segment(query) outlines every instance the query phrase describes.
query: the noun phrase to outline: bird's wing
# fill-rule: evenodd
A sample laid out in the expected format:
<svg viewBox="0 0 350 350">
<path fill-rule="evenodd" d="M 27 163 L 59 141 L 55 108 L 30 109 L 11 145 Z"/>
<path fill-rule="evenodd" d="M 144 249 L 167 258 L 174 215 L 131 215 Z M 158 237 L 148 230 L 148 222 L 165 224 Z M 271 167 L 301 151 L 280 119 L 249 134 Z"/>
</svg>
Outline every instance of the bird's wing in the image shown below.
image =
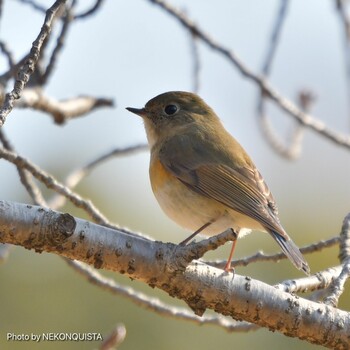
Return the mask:
<svg viewBox="0 0 350 350">
<path fill-rule="evenodd" d="M 262 177 L 253 164 L 235 164 L 231 161 L 227 161 L 228 165 L 220 161 L 218 155 L 214 152 L 207 152 L 205 147 L 198 148 L 190 137 L 184 136 L 173 141 L 171 140 L 164 144 L 159 153 L 161 163 L 170 172 L 191 189 L 217 201 L 227 206 L 232 209 L 248 216 L 254 219 L 267 229 L 275 231 L 286 239 L 290 239 L 280 224 L 277 215 L 277 209 L 272 195 Z"/>
</svg>

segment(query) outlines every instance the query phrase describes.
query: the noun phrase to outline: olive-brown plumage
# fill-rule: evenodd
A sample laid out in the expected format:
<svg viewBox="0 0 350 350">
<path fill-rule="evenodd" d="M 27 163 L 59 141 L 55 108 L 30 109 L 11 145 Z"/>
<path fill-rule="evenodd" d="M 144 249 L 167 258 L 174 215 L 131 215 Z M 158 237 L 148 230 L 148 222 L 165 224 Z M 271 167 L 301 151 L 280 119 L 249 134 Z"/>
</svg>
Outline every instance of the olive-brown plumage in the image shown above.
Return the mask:
<svg viewBox="0 0 350 350">
<path fill-rule="evenodd" d="M 160 205 L 167 215 L 180 225 L 193 231 L 205 226 L 202 232 L 211 235 L 220 233 L 229 228 L 237 230 L 252 229 L 269 232 L 294 265 L 308 274 L 310 269 L 299 250 L 280 224 L 274 199 L 266 183 L 248 155 L 238 142 L 227 132 L 213 110 L 198 96 L 192 93 L 175 91 L 162 94 L 152 99 L 142 109 L 126 108 L 130 111 L 143 117 L 151 151 L 150 170 L 150 178 L 153 191 Z"/>
</svg>

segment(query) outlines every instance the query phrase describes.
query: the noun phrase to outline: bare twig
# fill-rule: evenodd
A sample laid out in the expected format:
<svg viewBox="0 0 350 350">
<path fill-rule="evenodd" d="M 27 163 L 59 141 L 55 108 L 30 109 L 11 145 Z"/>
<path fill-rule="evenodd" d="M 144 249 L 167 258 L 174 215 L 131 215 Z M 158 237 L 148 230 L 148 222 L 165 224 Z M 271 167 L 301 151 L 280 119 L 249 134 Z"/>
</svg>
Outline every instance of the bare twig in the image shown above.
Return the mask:
<svg viewBox="0 0 350 350">
<path fill-rule="evenodd" d="M 246 266 L 251 263 L 262 262 L 266 262 L 271 261 L 276 262 L 287 258 L 283 253 L 271 254 L 271 255 L 263 253 L 261 250 L 253 255 L 246 257 L 240 259 L 232 260 L 232 266 L 236 267 L 239 266 Z M 326 248 L 331 247 L 339 243 L 340 239 L 338 236 L 331 238 L 327 240 L 322 240 L 318 242 L 300 248 L 301 254 L 306 254 L 316 252 Z M 215 261 L 206 261 L 207 264 L 216 267 L 221 268 L 225 267 L 226 261 L 220 260 Z"/>
<path fill-rule="evenodd" d="M 344 290 L 344 285 L 350 275 L 350 214 L 348 214 L 343 221 L 343 225 L 341 230 L 340 237 L 334 237 L 339 239 L 336 241 L 340 243 L 340 259 L 343 265 L 330 268 L 320 272 L 312 276 L 295 280 L 290 280 L 282 282 L 277 286 L 278 288 L 292 293 L 299 292 L 307 292 L 321 289 L 326 291 L 318 293 L 317 297 L 321 297 L 324 295 L 329 294 L 325 297 L 324 302 L 333 306 L 337 305 L 340 296 Z M 305 253 L 302 247 L 301 252 Z"/>
<path fill-rule="evenodd" d="M 67 8 L 65 16 L 63 18 L 63 22 L 62 26 L 61 31 L 57 39 L 56 45 L 52 52 L 48 65 L 46 67 L 45 71 L 40 78 L 40 85 L 42 86 L 46 84 L 54 69 L 57 63 L 57 59 L 61 51 L 62 51 L 65 39 L 67 36 L 68 30 L 72 22 L 73 16 L 70 8 Z"/>
<path fill-rule="evenodd" d="M 30 77 L 33 73 L 35 69 L 37 63 L 39 59 L 42 46 L 47 37 L 50 35 L 52 22 L 56 14 L 61 7 L 65 4 L 67 0 L 56 0 L 55 2 L 46 12 L 44 23 L 38 36 L 33 43 L 31 50 L 25 61 L 24 65 L 20 68 L 14 87 L 12 91 L 6 94 L 4 103 L 0 109 L 0 128 L 5 122 L 6 118 L 13 109 L 14 101 L 20 98 L 24 88 L 28 82 Z"/>
<path fill-rule="evenodd" d="M 340 235 L 340 249 L 339 258 L 341 262 L 341 263 L 345 263 L 350 257 L 350 212 L 344 219 Z"/>
<path fill-rule="evenodd" d="M 329 289 L 330 293 L 324 300 L 325 303 L 336 307 L 339 299 L 341 295 L 344 291 L 344 286 L 346 282 L 350 277 L 350 212 L 344 219 L 340 235 L 340 252 L 339 257 L 341 261 L 342 265 L 341 273 L 339 275 L 332 283 Z"/>
<path fill-rule="evenodd" d="M 5 42 L 1 40 L 0 43 L 0 48 L 2 52 L 3 52 L 7 59 L 9 68 L 11 71 L 15 65 L 15 63 L 12 52 L 10 50 Z"/>
<path fill-rule="evenodd" d="M 293 293 L 303 293 L 325 289 L 329 287 L 336 277 L 340 274 L 341 270 L 341 266 L 335 266 L 337 267 L 332 267 L 308 277 L 299 278 L 299 279 L 286 280 L 276 285 L 275 287 L 286 292 Z"/>
<path fill-rule="evenodd" d="M 280 0 L 280 6 L 277 13 L 271 36 L 270 43 L 263 66 L 262 71 L 265 76 L 269 76 L 275 55 L 280 39 L 284 23 L 286 19 L 288 11 L 289 0 Z"/>
<path fill-rule="evenodd" d="M 258 106 L 257 110 L 261 129 L 268 142 L 273 149 L 282 156 L 291 159 L 296 159 L 300 154 L 304 127 L 298 121 L 291 136 L 290 142 L 287 144 L 280 137 L 273 127 L 269 117 L 266 111 L 267 109 L 267 97 L 263 90 L 261 90 L 258 102 Z M 287 15 L 289 3 L 289 0 L 280 0 L 280 7 L 277 13 L 270 40 L 270 42 L 263 65 L 262 72 L 265 78 L 267 79 L 272 69 L 272 65 L 280 39 L 282 31 Z M 299 97 L 302 102 L 307 101 L 303 94 L 302 92 Z M 300 102 L 299 104 L 304 112 L 309 112 L 307 111 Z M 308 102 L 308 107 L 311 105 Z"/>
<path fill-rule="evenodd" d="M 193 62 L 192 66 L 193 74 L 192 72 L 193 80 L 193 92 L 198 93 L 200 85 L 200 74 L 201 66 L 199 50 L 197 38 L 195 34 L 194 33 L 190 33 L 190 41 L 192 58 L 192 62 Z"/>
<path fill-rule="evenodd" d="M 32 179 L 31 175 L 27 171 L 23 169 L 19 166 L 17 166 L 17 170 L 19 174 L 21 182 L 25 188 L 35 204 L 43 206 L 47 206 L 46 202 L 40 190 L 35 184 Z M 0 132 L 0 141 L 3 145 L 3 147 L 9 151 L 14 151 L 14 150 L 10 142 L 6 137 L 4 133 L 4 131 L 1 127 Z"/>
<path fill-rule="evenodd" d="M 88 17 L 89 16 L 90 16 L 99 10 L 102 5 L 104 1 L 105 0 L 96 0 L 94 5 L 91 8 L 80 14 L 75 15 L 74 18 L 75 19 L 83 19 Z"/>
<path fill-rule="evenodd" d="M 44 13 L 46 12 L 46 8 L 36 2 L 37 1 L 31 0 L 18 0 L 18 1 L 31 6 L 34 10 Z"/>
<path fill-rule="evenodd" d="M 91 171 L 102 163 L 110 159 L 115 157 L 127 155 L 138 152 L 148 149 L 148 145 L 142 144 L 123 148 L 117 148 L 104 154 L 100 156 L 88 163 L 84 166 L 75 170 L 67 176 L 63 184 L 73 190 L 82 179 L 88 175 Z M 50 207 L 57 209 L 63 206 L 66 200 L 65 196 L 55 195 L 50 201 Z"/>
<path fill-rule="evenodd" d="M 324 303 L 328 305 L 333 305 L 331 306 L 336 307 L 338 304 L 339 299 L 342 294 L 343 294 L 345 287 L 344 287 L 346 282 L 350 277 L 350 261 L 345 262 L 342 266 L 341 272 L 338 277 L 333 280 L 331 285 L 329 289 L 331 293 L 324 299 Z"/>
<path fill-rule="evenodd" d="M 0 0 L 0 19 L 1 21 L 3 10 L 3 0 Z"/>
<path fill-rule="evenodd" d="M 257 84 L 257 85 L 264 93 L 268 97 L 278 105 L 283 110 L 296 119 L 297 121 L 327 138 L 337 144 L 350 149 L 350 137 L 334 131 L 330 129 L 321 121 L 302 111 L 293 103 L 282 96 L 278 91 L 273 88 L 265 78 L 255 74 L 247 67 L 235 53 L 217 42 L 207 34 L 198 26 L 197 26 L 181 12 L 163 0 L 147 0 L 152 3 L 156 4 L 176 19 L 188 30 L 193 33 L 209 47 L 228 59 L 240 72 L 243 76 Z"/>
<path fill-rule="evenodd" d="M 74 15 L 73 20 L 79 19 L 83 19 L 88 17 L 96 12 L 97 12 L 102 5 L 104 1 L 105 0 L 96 0 L 92 7 L 89 9 L 85 11 L 80 14 Z M 46 8 L 42 6 L 35 1 L 33 0 L 16 0 L 29 5 L 32 7 L 32 8 L 40 12 L 44 13 L 46 12 Z"/>
<path fill-rule="evenodd" d="M 96 222 L 102 225 L 108 226 L 112 226 L 109 222 L 90 201 L 84 199 L 59 182 L 52 176 L 48 174 L 33 164 L 28 160 L 20 156 L 13 152 L 0 148 L 0 158 L 5 159 L 19 167 L 28 171 L 37 179 L 44 184 L 47 188 L 51 189 L 64 196 L 70 201 L 77 207 L 82 209 Z"/>
<path fill-rule="evenodd" d="M 336 6 L 339 16 L 342 27 L 343 25 L 344 33 L 344 54 L 345 68 L 347 80 L 348 97 L 350 94 L 350 21 L 346 8 L 346 1 L 342 0 L 336 0 Z"/>
<path fill-rule="evenodd" d="M 23 108 L 28 108 L 28 107 L 50 114 L 53 118 L 56 124 L 62 124 L 72 119 L 83 116 L 96 109 L 102 107 L 112 107 L 114 103 L 112 99 L 92 97 L 93 96 L 80 96 L 62 100 L 57 100 L 44 94 L 41 88 L 27 88 L 23 93 L 22 98 L 16 103 L 16 107 Z"/>
<path fill-rule="evenodd" d="M 7 160 L 17 166 L 30 172 L 33 176 L 47 187 L 64 196 L 75 206 L 83 210 L 97 223 L 112 229 L 116 229 L 129 235 L 133 235 L 139 237 L 145 237 L 144 235 L 131 232 L 125 228 L 121 228 L 109 222 L 97 208 L 93 204 L 91 201 L 84 199 L 56 180 L 53 176 L 48 174 L 44 171 L 32 163 L 30 161 L 15 153 L 4 149 L 0 147 L 0 159 L 2 158 Z"/>
</svg>

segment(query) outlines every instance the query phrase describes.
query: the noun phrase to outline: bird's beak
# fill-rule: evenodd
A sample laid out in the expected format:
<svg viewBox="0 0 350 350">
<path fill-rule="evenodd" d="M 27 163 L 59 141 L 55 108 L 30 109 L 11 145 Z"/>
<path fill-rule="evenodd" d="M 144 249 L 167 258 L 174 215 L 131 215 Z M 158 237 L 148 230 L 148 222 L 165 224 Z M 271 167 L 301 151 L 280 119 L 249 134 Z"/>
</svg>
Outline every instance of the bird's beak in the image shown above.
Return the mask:
<svg viewBox="0 0 350 350">
<path fill-rule="evenodd" d="M 142 117 L 145 117 L 146 116 L 146 112 L 144 108 L 139 109 L 137 108 L 127 107 L 126 109 L 129 111 Z"/>
</svg>

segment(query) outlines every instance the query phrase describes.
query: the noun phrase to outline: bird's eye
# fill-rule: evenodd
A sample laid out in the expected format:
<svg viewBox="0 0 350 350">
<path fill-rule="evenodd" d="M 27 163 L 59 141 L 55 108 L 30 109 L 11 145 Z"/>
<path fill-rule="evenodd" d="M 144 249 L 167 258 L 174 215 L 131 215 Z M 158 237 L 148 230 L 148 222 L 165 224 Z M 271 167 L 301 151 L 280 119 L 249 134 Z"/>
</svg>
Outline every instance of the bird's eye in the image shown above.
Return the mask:
<svg viewBox="0 0 350 350">
<path fill-rule="evenodd" d="M 178 107 L 176 105 L 170 104 L 171 105 L 167 105 L 164 109 L 165 113 L 170 116 L 170 115 L 174 115 L 178 110 Z"/>
</svg>

